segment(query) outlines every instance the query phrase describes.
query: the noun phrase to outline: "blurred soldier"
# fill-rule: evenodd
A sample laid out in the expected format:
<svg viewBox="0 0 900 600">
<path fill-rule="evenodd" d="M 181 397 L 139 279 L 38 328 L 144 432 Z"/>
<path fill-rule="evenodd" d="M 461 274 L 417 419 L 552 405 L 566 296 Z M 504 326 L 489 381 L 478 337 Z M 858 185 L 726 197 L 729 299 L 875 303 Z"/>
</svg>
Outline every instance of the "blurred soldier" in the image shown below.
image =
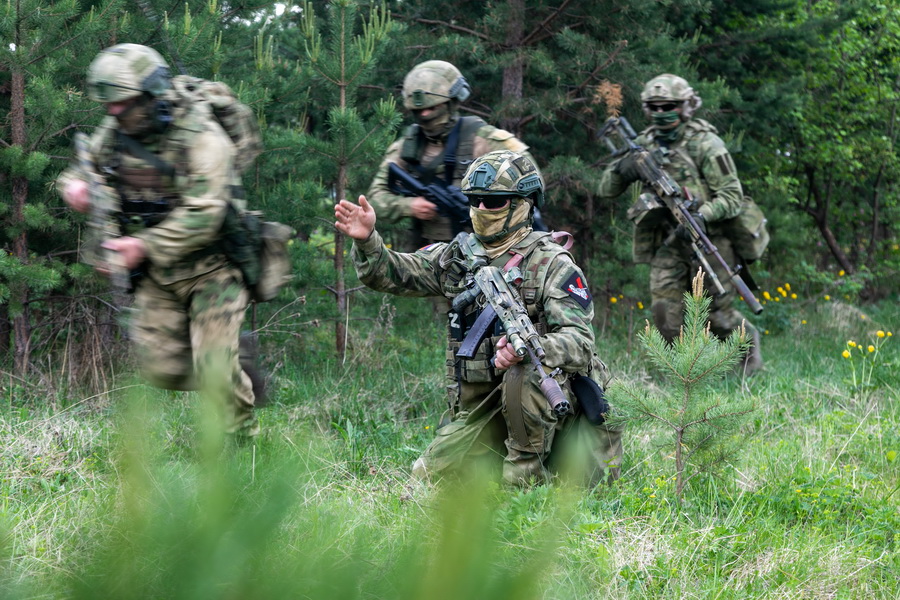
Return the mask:
<svg viewBox="0 0 900 600">
<path fill-rule="evenodd" d="M 476 158 L 492 150 L 509 150 L 529 156 L 526 151 L 528 147 L 511 133 L 492 126 L 475 116 L 460 116 L 458 107 L 472 95 L 470 85 L 454 65 L 444 61 L 430 60 L 415 66 L 405 78 L 402 91 L 404 107 L 411 111 L 415 123 L 408 127 L 401 138 L 391 145 L 368 191 L 368 197 L 380 218 L 393 224 L 406 216 L 414 219 L 408 249 L 412 250 L 433 242 L 452 240 L 454 234 L 451 219 L 438 213 L 437 205 L 422 197 L 404 197 L 389 190 L 389 165 L 393 162 L 426 185 L 438 179 L 449 185 L 458 186 L 467 166 Z"/>
<path fill-rule="evenodd" d="M 641 94 L 642 106 L 651 123 L 636 139 L 636 143 L 652 153 L 662 167 L 679 185 L 688 189 L 698 203 L 693 209 L 698 222 L 729 265 L 739 265 L 742 258 L 736 255 L 733 240 L 726 236 L 724 223 L 742 213 L 744 195 L 732 158 L 713 125 L 693 116 L 701 104 L 701 99 L 683 78 L 667 73 L 649 80 Z M 683 294 L 691 289 L 691 281 L 699 266 L 689 245 L 690 237 L 659 202 L 647 202 L 648 196 L 643 196 L 629 211 L 628 216 L 635 224 L 633 255 L 636 263 L 651 263 L 650 286 L 654 324 L 669 342 L 678 336 L 683 320 Z M 720 338 L 725 338 L 746 320 L 734 306 L 736 292 L 719 264 L 713 262 L 713 267 L 729 294 L 713 298 L 709 320 L 712 332 Z M 640 178 L 632 156 L 627 154 L 609 164 L 600 180 L 599 195 L 612 199 L 623 193 L 630 184 Z M 759 332 L 747 321 L 746 327 L 752 338 L 753 347 L 744 360 L 743 370 L 748 374 L 762 367 Z"/>
<path fill-rule="evenodd" d="M 590 464 L 578 474 L 590 483 L 618 477 L 621 454 L 620 432 L 586 423 L 570 382 L 583 375 L 604 385 L 608 378 L 606 367 L 594 354 L 593 303 L 584 275 L 555 235 L 532 231 L 532 211 L 543 201 L 543 182 L 531 158 L 511 151 L 493 151 L 475 160 L 468 168 L 461 187 L 468 200 L 474 234 L 460 233 L 452 242 L 432 244 L 413 253 L 400 253 L 387 249 L 375 228 L 375 211 L 363 195 L 357 205 L 342 199 L 335 208 L 338 229 L 355 240 L 351 255 L 361 281 L 377 291 L 410 296 L 439 296 L 452 300 L 466 291 L 472 266 L 466 257 L 465 248 L 484 249 L 487 263 L 507 270 L 516 265 L 525 274 L 519 292 L 546 353 L 543 365 L 561 385 L 577 416 L 556 417 L 540 387 L 540 375 L 514 351 L 502 329 L 488 328 L 486 337 L 477 346 L 470 360 L 457 356 L 484 307 L 484 297 L 449 313 L 448 379 L 449 409 L 435 439 L 413 466 L 414 475 L 433 480 L 462 473 L 476 458 L 502 470 L 503 481 L 515 485 L 546 481 L 559 467 L 560 449 L 570 446 L 564 440 L 580 440 L 578 456 Z"/>
<path fill-rule="evenodd" d="M 204 390 L 222 401 L 226 432 L 252 437 L 260 431 L 252 410 L 262 392 L 261 380 L 254 381 L 239 361 L 239 335 L 249 297 L 240 272 L 223 254 L 222 229 L 230 204 L 243 211 L 232 141 L 212 115 L 207 105 L 190 102 L 174 89 L 183 78 L 171 79 L 168 65 L 154 49 L 136 44 L 119 44 L 102 51 L 90 65 L 87 78 L 88 96 L 105 106 L 107 116 L 90 139 L 88 150 L 94 173 L 110 191 L 116 211 L 112 214 L 121 235 L 102 242 L 102 248 L 133 276 L 135 313 L 130 329 L 143 375 L 155 386 L 175 390 Z M 91 175 L 75 164 L 60 175 L 56 185 L 67 205 L 79 212 L 92 212 L 100 200 L 90 183 Z M 94 267 L 107 272 L 115 267 L 98 260 Z"/>
</svg>

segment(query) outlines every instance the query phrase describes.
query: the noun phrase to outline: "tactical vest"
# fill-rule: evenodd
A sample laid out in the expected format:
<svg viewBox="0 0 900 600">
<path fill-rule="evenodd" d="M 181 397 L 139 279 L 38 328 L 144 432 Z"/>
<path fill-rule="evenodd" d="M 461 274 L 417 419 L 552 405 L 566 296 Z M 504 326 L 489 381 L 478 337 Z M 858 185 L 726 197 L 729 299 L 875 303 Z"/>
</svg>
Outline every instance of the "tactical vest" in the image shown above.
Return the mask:
<svg viewBox="0 0 900 600">
<path fill-rule="evenodd" d="M 681 186 L 687 187 L 700 205 L 710 201 L 712 197 L 712 193 L 695 160 L 699 153 L 702 140 L 702 134 L 706 132 L 717 133 L 716 127 L 702 119 L 693 119 L 684 124 L 684 131 L 680 139 L 669 145 L 665 157 L 661 157 L 662 152 L 656 150 L 662 145 L 653 138 L 653 131 L 650 127 L 641 134 L 649 140 L 647 149 L 651 151 L 668 174 Z"/>
<path fill-rule="evenodd" d="M 548 232 L 532 232 L 516 247 L 491 261 L 492 266 L 504 267 L 512 260 L 520 261 L 517 266 L 521 269 L 524 279 L 519 291 L 529 316 L 540 335 L 547 334 L 548 326 L 542 303 L 548 269 L 553 260 L 560 254 L 571 256 L 566 249 L 552 240 Z M 499 384 L 503 372 L 496 372 L 489 362 L 495 353 L 495 345 L 505 333 L 498 321 L 493 332 L 486 336 L 471 361 L 455 357 L 466 335 L 484 308 L 477 300 L 458 314 L 451 310 L 448 314 L 448 347 L 446 361 L 449 377 L 457 382 L 464 381 L 470 383 L 492 382 Z M 440 260 L 440 265 L 445 269 L 442 277 L 444 290 L 451 298 L 465 291 L 466 275 L 465 262 L 459 246 L 461 237 L 459 235 L 446 249 Z"/>
<path fill-rule="evenodd" d="M 699 206 L 711 200 L 712 195 L 707 182 L 700 171 L 694 159 L 698 154 L 703 132 L 716 133 L 716 128 L 703 119 L 693 119 L 684 124 L 684 131 L 680 139 L 663 150 L 660 143 L 654 139 L 654 128 L 648 128 L 642 131 L 637 143 L 643 145 L 672 178 L 681 186 L 688 187 Z M 654 254 L 676 223 L 668 210 L 659 202 L 652 190 L 645 189 L 638 201 L 629 209 L 628 216 L 635 226 L 632 251 L 634 263 L 650 263 Z"/>
<path fill-rule="evenodd" d="M 447 136 L 442 152 L 424 162 L 422 160 L 426 147 L 429 143 L 424 133 L 416 123 L 406 128 L 400 150 L 400 158 L 409 165 L 409 172 L 417 179 L 428 185 L 438 176 L 449 184 L 459 186 L 467 167 L 474 159 L 474 143 L 477 132 L 487 124 L 482 119 L 472 116 L 464 116 L 459 118 L 456 125 Z M 453 237 L 453 228 L 448 218 L 440 216 L 429 221 L 414 220 L 412 247 L 419 247 L 428 242 L 448 240 Z"/>
</svg>

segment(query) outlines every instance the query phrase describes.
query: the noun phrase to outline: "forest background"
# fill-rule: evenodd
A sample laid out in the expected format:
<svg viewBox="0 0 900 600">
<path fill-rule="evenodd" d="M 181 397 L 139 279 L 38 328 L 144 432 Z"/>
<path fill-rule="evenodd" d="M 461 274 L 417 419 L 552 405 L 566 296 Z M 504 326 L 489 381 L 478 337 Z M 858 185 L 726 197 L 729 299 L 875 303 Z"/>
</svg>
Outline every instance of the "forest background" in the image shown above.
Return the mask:
<svg viewBox="0 0 900 600">
<path fill-rule="evenodd" d="M 875 0 L 660 1 L 538 0 L 265 3 L 167 0 L 11 0 L 0 7 L 0 355 L 3 367 L 5 463 L 16 475 L 4 484 L 4 515 L 14 514 L 8 566 L 17 581 L 39 572 L 49 582 L 55 573 L 85 571 L 60 567 L 85 546 L 97 557 L 102 536 L 85 523 L 62 535 L 57 528 L 73 508 L 53 503 L 80 478 L 93 482 L 121 477 L 117 444 L 126 433 L 104 433 L 100 443 L 91 431 L 116 411 L 115 397 L 134 388 L 124 376 L 132 367 L 119 323 L 127 313 L 102 279 L 76 260 L 85 221 L 64 207 L 52 184 L 71 158 L 72 135 L 96 127 L 104 112 L 83 93 L 86 68 L 99 50 L 122 41 L 152 45 L 176 70 L 228 83 L 258 114 L 267 146 L 244 180 L 251 206 L 295 228 L 294 279 L 277 300 L 251 309 L 249 322 L 263 337 L 263 354 L 280 407 L 270 420 L 283 426 L 324 430 L 343 477 L 358 478 L 335 502 L 349 502 L 368 477 L 393 501 L 400 470 L 426 444 L 441 403 L 441 333 L 424 302 L 397 301 L 363 291 L 343 260 L 349 244 L 332 229 L 334 200 L 364 192 L 387 146 L 408 120 L 398 94 L 405 73 L 418 62 L 439 58 L 456 64 L 475 90 L 461 110 L 512 131 L 529 145 L 546 178 L 549 200 L 544 216 L 551 228 L 575 233 L 577 257 L 593 287 L 600 352 L 624 375 L 647 381 L 634 335 L 648 317 L 647 269 L 631 264 L 630 196 L 606 202 L 593 194 L 608 156 L 595 136 L 610 113 L 609 86 L 620 86 L 623 112 L 637 129 L 645 124 L 638 97 L 645 81 L 665 71 L 685 77 L 704 100 L 698 115 L 714 124 L 735 158 L 745 191 L 765 210 L 772 239 L 767 255 L 752 267 L 767 309 L 753 320 L 765 333 L 764 350 L 800 361 L 764 385 L 769 395 L 791 399 L 803 379 L 811 404 L 771 416 L 780 428 L 825 415 L 817 440 L 837 449 L 821 466 L 785 464 L 780 502 L 789 523 L 804 525 L 802 542 L 785 546 L 781 521 L 767 540 L 780 548 L 756 570 L 800 598 L 826 567 L 812 560 L 801 576 L 789 575 L 803 549 L 824 543 L 846 574 L 838 584 L 892 598 L 888 575 L 899 564 L 893 533 L 895 495 L 897 439 L 866 429 L 881 451 L 863 488 L 840 458 L 858 441 L 858 420 L 897 431 L 897 406 L 877 404 L 895 390 L 888 348 L 882 349 L 882 377 L 853 360 L 826 369 L 788 343 L 835 344 L 837 361 L 848 336 L 860 341 L 891 328 L 899 265 L 897 126 L 900 85 L 900 7 Z M 736 567 L 727 557 L 752 548 L 742 516 L 766 512 L 752 497 L 711 523 L 698 516 L 722 510 L 730 496 L 712 481 L 695 502 L 691 531 L 728 549 L 723 556 L 697 562 L 694 536 L 680 537 L 679 519 L 647 505 L 670 485 L 652 475 L 622 492 L 621 504 L 602 498 L 583 511 L 625 512 L 623 523 L 656 521 L 673 553 L 652 560 L 614 555 L 609 539 L 654 545 L 645 532 L 603 521 L 587 524 L 575 546 L 593 558 L 568 565 L 589 578 L 617 574 L 605 592 L 691 589 L 691 582 L 752 575 L 749 559 Z M 530 547 L 533 523 L 543 523 L 553 490 L 515 496 L 504 509 L 500 540 Z M 190 456 L 193 427 L 188 406 L 158 393 L 177 413 L 161 417 L 169 459 Z M 330 521 L 332 549 L 348 568 L 375 560 L 339 544 L 345 531 Z M 350 529 L 377 538 L 370 523 L 397 516 L 396 507 L 363 510 Z M 840 535 L 874 519 L 865 542 L 839 557 Z M 31 521 L 12 508 L 23 494 L 41 498 Z M 826 497 L 831 522 L 793 488 Z M 271 501 L 271 488 L 259 488 L 244 499 L 256 509 Z M 381 225 L 389 242 L 400 245 L 406 224 Z M 417 546 L 402 545 L 417 523 L 391 541 L 413 555 Z M 385 429 L 378 421 L 416 425 L 417 431 Z M 317 516 L 304 532 L 323 536 Z M 307 465 L 317 460 L 311 446 L 302 453 Z M 568 584 L 591 586 L 568 571 Z M 812 375 L 832 376 L 818 389 Z M 90 494 L 114 493 L 93 483 Z"/>
</svg>

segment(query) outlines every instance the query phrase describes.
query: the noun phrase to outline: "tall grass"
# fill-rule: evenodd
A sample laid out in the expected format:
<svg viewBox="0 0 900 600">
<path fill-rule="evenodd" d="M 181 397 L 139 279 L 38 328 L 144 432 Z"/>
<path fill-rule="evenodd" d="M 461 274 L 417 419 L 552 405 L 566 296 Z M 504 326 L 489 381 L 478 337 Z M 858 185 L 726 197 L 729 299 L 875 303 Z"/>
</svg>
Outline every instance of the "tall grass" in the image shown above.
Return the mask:
<svg viewBox="0 0 900 600">
<path fill-rule="evenodd" d="M 626 457 L 619 483 L 586 491 L 556 485 L 514 491 L 477 476 L 459 487 L 429 488 L 409 479 L 409 465 L 432 437 L 444 404 L 442 325 L 417 308 L 427 302 L 398 299 L 393 318 L 380 317 L 380 299 L 354 313 L 371 318 L 351 322 L 352 363 L 341 366 L 330 355 L 331 332 L 319 344 L 316 329 L 304 330 L 302 349 L 276 336 L 263 337 L 264 361 L 272 371 L 273 404 L 260 413 L 264 434 L 251 446 L 228 445 L 205 418 L 199 394 L 168 394 L 133 382 L 100 403 L 70 397 L 62 410 L 17 397 L 0 407 L 0 596 L 7 598 L 221 598 L 397 599 L 504 598 L 897 598 L 900 573 L 898 463 L 900 420 L 895 369 L 884 367 L 867 390 L 854 389 L 843 352 L 847 341 L 894 329 L 899 313 L 893 304 L 866 310 L 866 319 L 840 317 L 842 309 L 823 305 L 807 311 L 782 333 L 762 337 L 767 369 L 749 380 L 730 378 L 719 384 L 720 393 L 734 399 L 754 399 L 757 409 L 742 430 L 749 443 L 717 476 L 698 477 L 685 493 L 683 505 L 676 503 L 671 456 L 657 448 L 649 430 L 633 427 L 625 431 Z M 648 386 L 656 386 L 636 348 L 628 353 L 628 331 L 609 328 L 597 346 L 617 376 Z M 893 340 L 878 351 L 884 366 L 898 363 Z"/>
</svg>

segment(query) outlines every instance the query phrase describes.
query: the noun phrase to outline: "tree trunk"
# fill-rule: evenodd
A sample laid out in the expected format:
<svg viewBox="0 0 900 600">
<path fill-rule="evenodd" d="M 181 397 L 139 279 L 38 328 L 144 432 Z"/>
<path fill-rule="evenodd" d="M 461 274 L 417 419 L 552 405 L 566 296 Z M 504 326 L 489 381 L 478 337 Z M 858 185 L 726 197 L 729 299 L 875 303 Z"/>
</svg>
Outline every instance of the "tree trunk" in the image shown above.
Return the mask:
<svg viewBox="0 0 900 600">
<path fill-rule="evenodd" d="M 335 228 L 334 239 L 334 266 L 336 274 L 335 290 L 338 318 L 335 328 L 336 342 L 336 351 L 339 359 L 343 362 L 346 352 L 346 339 L 347 333 L 345 323 L 347 312 L 346 286 L 344 276 L 345 267 L 344 250 L 344 234 Z M 341 164 L 338 173 L 338 181 L 336 189 L 336 200 L 343 199 L 346 187 L 346 165 Z"/>
<path fill-rule="evenodd" d="M 829 198 L 823 195 L 817 183 L 815 167 L 807 165 L 805 169 L 808 181 L 809 189 L 814 201 L 815 207 L 806 207 L 806 212 L 811 215 L 827 246 L 842 269 L 847 273 L 852 273 L 854 270 L 846 254 L 841 248 L 828 222 L 828 210 Z"/>
<path fill-rule="evenodd" d="M 10 305 L 23 307 L 22 311 L 13 318 L 14 344 L 14 362 L 16 370 L 20 373 L 24 372 L 29 361 L 30 335 L 27 314 L 28 289 L 24 283 L 13 287 L 10 291 Z M 20 231 L 13 240 L 12 249 L 13 255 L 24 264 L 28 259 L 27 236 L 24 225 L 24 208 L 28 195 L 28 180 L 22 176 L 13 176 L 12 181 L 12 196 L 11 227 Z M 25 75 L 17 67 L 13 67 L 11 79 L 11 104 L 9 116 L 11 125 L 11 137 L 12 145 L 19 146 L 24 149 L 26 145 L 25 108 Z"/>
<path fill-rule="evenodd" d="M 502 84 L 502 100 L 516 114 L 509 114 L 500 120 L 500 127 L 514 133 L 517 137 L 521 137 L 520 125 L 522 120 L 521 109 L 518 105 L 523 95 L 524 57 L 521 45 L 524 36 L 525 0 L 507 0 L 509 18 L 507 22 L 505 43 L 505 47 L 516 53 L 513 62 L 504 69 Z"/>
</svg>

